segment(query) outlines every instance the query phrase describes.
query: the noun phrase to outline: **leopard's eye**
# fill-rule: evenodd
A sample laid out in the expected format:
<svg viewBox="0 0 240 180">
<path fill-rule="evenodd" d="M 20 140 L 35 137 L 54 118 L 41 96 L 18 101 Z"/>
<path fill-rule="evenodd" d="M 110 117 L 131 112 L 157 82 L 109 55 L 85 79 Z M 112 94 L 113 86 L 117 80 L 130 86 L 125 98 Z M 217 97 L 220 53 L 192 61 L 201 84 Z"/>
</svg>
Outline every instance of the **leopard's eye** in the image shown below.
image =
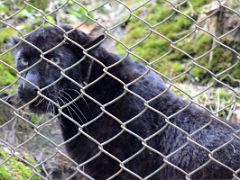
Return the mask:
<svg viewBox="0 0 240 180">
<path fill-rule="evenodd" d="M 26 59 L 22 58 L 20 58 L 19 61 L 19 63 L 25 66 L 28 66 L 28 61 Z"/>
<path fill-rule="evenodd" d="M 58 57 L 55 57 L 51 58 L 51 61 L 56 64 L 59 64 L 60 62 L 60 58 Z"/>
</svg>

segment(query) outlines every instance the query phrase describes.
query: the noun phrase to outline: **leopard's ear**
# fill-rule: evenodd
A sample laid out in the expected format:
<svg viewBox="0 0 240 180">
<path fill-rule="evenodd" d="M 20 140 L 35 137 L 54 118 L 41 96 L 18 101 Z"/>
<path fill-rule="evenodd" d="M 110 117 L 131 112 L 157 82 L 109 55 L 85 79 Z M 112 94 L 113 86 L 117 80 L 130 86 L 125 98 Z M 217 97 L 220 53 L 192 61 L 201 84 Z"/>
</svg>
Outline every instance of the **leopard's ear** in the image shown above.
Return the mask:
<svg viewBox="0 0 240 180">
<path fill-rule="evenodd" d="M 60 25 L 60 27 L 64 30 L 67 35 L 68 39 L 68 42 L 71 44 L 77 44 L 81 46 L 83 46 L 89 42 L 91 38 L 85 33 L 79 29 L 75 29 L 72 27 L 68 25 L 62 24 L 64 25 Z"/>
<path fill-rule="evenodd" d="M 103 41 L 104 41 L 105 37 L 104 33 L 103 35 L 101 35 L 96 38 L 91 40 L 86 44 L 83 46 L 85 49 L 94 48 L 100 46 Z"/>
<path fill-rule="evenodd" d="M 78 29 L 73 29 L 71 26 L 63 24 L 63 25 L 59 26 L 68 34 L 69 39 L 73 40 L 76 43 L 82 46 L 86 49 L 93 47 L 95 47 L 99 46 L 104 39 L 105 39 L 105 35 L 101 35 L 96 38 L 92 38 L 88 35 L 82 31 Z"/>
</svg>

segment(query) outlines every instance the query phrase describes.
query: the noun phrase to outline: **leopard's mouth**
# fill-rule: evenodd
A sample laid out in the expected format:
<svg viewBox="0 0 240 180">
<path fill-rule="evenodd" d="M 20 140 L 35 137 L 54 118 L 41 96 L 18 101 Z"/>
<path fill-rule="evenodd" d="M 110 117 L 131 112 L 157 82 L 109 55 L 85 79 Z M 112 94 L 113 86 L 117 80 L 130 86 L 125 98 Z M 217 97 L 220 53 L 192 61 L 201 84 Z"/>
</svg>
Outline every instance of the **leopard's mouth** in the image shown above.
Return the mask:
<svg viewBox="0 0 240 180">
<path fill-rule="evenodd" d="M 18 90 L 18 95 L 20 100 L 24 103 L 29 105 L 29 110 L 34 113 L 41 114 L 45 114 L 50 112 L 55 114 L 59 106 L 63 106 L 63 105 L 68 103 L 73 102 L 81 96 L 80 90 L 75 87 L 72 88 L 72 86 L 64 87 L 55 86 L 45 90 L 40 93 L 36 92 L 32 92 L 30 93 L 25 91 L 20 88 Z"/>
<path fill-rule="evenodd" d="M 18 96 L 20 100 L 26 104 L 30 104 L 28 106 L 30 111 L 34 113 L 40 114 L 44 114 L 50 112 L 54 112 L 56 108 L 57 101 L 56 100 L 56 96 L 55 92 L 50 92 L 50 91 L 43 93 L 41 94 L 43 95 L 37 95 L 37 93 L 34 95 L 28 95 L 28 93 L 22 92 L 20 89 L 18 92 Z"/>
<path fill-rule="evenodd" d="M 49 101 L 49 100 L 42 97 L 39 98 L 30 103 L 29 106 L 30 111 L 32 111 L 34 113 L 40 114 L 44 114 L 50 112 L 54 113 L 53 112 L 55 111 L 56 107 L 53 102 L 55 101 L 51 100 L 53 101 Z"/>
</svg>

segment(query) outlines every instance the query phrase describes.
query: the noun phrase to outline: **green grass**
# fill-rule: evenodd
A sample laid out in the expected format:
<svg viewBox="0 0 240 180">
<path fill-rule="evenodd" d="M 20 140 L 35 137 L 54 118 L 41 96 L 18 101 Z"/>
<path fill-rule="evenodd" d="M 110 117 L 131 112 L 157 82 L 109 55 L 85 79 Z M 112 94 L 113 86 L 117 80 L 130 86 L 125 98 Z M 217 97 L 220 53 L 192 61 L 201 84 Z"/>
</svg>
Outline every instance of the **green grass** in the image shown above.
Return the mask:
<svg viewBox="0 0 240 180">
<path fill-rule="evenodd" d="M 145 40 L 137 45 L 137 46 L 131 49 L 132 52 L 146 61 L 151 62 L 159 59 L 158 61 L 152 65 L 158 71 L 170 78 L 173 78 L 192 66 L 192 70 L 188 72 L 188 74 L 181 77 L 177 80 L 180 82 L 187 80 L 196 83 L 200 83 L 204 85 L 212 81 L 212 75 L 204 69 L 205 68 L 209 70 L 215 74 L 217 74 L 232 66 L 237 60 L 230 51 L 223 47 L 217 46 L 212 53 L 212 61 L 209 54 L 197 60 L 196 63 L 204 67 L 202 68 L 195 66 L 192 59 L 182 52 L 171 46 L 171 44 L 167 39 L 167 38 L 174 42 L 184 37 L 193 30 L 193 21 L 183 15 L 184 14 L 190 16 L 194 19 L 197 20 L 204 6 L 211 2 L 210 0 L 202 0 L 204 1 L 193 0 L 189 1 L 193 8 L 193 12 L 191 9 L 186 3 L 179 7 L 179 9 L 183 14 L 174 11 L 171 6 L 166 1 L 158 0 L 157 3 L 149 3 L 133 13 L 144 20 L 144 21 L 132 16 L 127 26 L 127 33 L 121 41 L 129 48 L 147 36 L 150 32 L 149 27 L 145 22 L 149 23 L 153 28 L 154 31 L 156 31 L 162 35 L 162 37 L 157 34 L 153 33 Z M 195 58 L 199 57 L 212 48 L 213 38 L 206 33 L 200 31 L 193 36 L 189 36 L 173 45 Z M 233 78 L 240 79 L 240 67 L 239 65 L 230 71 L 218 77 L 220 80 L 233 86 L 240 85 L 226 77 L 226 74 L 230 74 Z M 240 50 L 240 46 L 235 42 L 231 42 L 223 41 L 223 42 L 239 52 Z M 118 44 L 116 49 L 123 55 L 127 52 L 122 45 Z M 162 24 L 157 24 L 168 17 L 171 13 L 175 14 Z M 158 58 L 170 51 L 171 52 L 161 59 Z M 133 56 L 130 57 L 136 60 L 141 61 L 141 60 Z"/>
<path fill-rule="evenodd" d="M 0 63 L 0 86 L 5 86 L 10 84 L 16 80 L 16 75 L 13 70 L 2 63 Z M 7 44 L 9 41 L 11 37 L 11 36 L 16 34 L 16 31 L 11 28 L 1 28 L 0 31 L 0 54 L 6 51 L 8 49 L 6 48 L 5 48 L 4 44 Z M 13 67 L 15 67 L 13 57 L 11 53 L 9 52 L 5 54 L 0 56 L 0 60 L 4 61 L 6 63 L 10 66 Z"/>
<path fill-rule="evenodd" d="M 31 178 L 31 179 L 36 180 L 40 180 L 40 177 L 37 177 L 34 173 L 32 167 L 31 167 L 17 159 L 16 157 L 6 153 L 3 149 L 0 148 L 0 158 L 3 160 L 8 160 L 3 164 L 1 165 L 0 170 L 0 180 L 8 180 L 12 179 L 17 180 L 23 180 Z M 25 157 L 24 158 L 34 166 L 36 163 L 30 155 L 25 155 Z"/>
</svg>

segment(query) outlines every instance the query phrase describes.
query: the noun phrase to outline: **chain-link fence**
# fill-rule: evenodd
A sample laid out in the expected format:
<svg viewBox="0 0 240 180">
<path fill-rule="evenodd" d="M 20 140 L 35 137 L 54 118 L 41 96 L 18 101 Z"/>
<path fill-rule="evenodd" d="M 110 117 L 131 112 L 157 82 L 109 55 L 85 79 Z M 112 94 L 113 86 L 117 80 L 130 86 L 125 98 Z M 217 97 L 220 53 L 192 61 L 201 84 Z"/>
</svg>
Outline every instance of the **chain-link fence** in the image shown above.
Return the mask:
<svg viewBox="0 0 240 180">
<path fill-rule="evenodd" d="M 240 109 L 239 90 L 240 78 L 239 47 L 240 33 L 239 28 L 240 4 L 238 0 L 225 1 L 215 0 L 149 0 L 145 1 L 125 0 L 102 1 L 68 0 L 50 1 L 24 0 L 0 1 L 0 107 L 0 179 L 240 179 L 240 144 L 239 133 Z"/>
</svg>

